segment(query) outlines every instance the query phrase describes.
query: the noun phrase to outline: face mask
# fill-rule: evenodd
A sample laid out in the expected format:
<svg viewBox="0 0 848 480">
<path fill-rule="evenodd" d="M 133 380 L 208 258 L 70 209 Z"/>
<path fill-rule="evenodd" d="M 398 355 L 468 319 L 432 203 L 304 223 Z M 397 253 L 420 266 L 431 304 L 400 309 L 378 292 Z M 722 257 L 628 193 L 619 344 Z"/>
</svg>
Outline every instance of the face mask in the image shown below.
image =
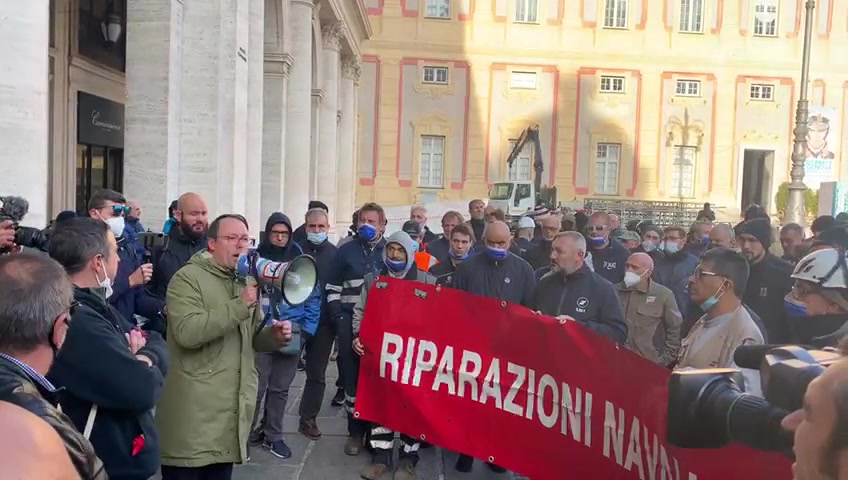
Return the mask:
<svg viewBox="0 0 848 480">
<path fill-rule="evenodd" d="M 357 231 L 358 235 L 367 241 L 370 242 L 374 241 L 377 237 L 377 228 L 367 223 L 360 226 Z"/>
<path fill-rule="evenodd" d="M 498 261 L 505 259 L 509 252 L 505 249 L 496 248 L 487 246 L 486 251 L 487 255 L 493 260 Z"/>
<path fill-rule="evenodd" d="M 671 243 L 664 241 L 660 244 L 662 249 L 666 254 L 674 254 L 678 252 L 680 248 L 679 246 L 676 242 L 672 243 Z"/>
<path fill-rule="evenodd" d="M 411 247 L 413 252 L 418 252 L 419 250 L 420 244 L 416 241 L 413 240 L 412 243 Z"/>
<path fill-rule="evenodd" d="M 724 293 L 717 295 L 715 294 L 706 299 L 706 300 L 699 305 L 702 311 L 706 312 L 715 306 L 723 294 Z M 719 290 L 722 289 L 720 285 Z M 718 293 L 718 290 L 715 292 Z"/>
<path fill-rule="evenodd" d="M 631 288 L 639 284 L 641 280 L 641 275 L 631 271 L 627 271 L 624 276 L 623 281 L 626 287 Z"/>
<path fill-rule="evenodd" d="M 327 240 L 327 232 L 314 232 L 316 233 L 309 232 L 307 235 L 307 240 L 313 244 L 317 245 L 321 244 Z"/>
<path fill-rule="evenodd" d="M 710 241 L 709 237 L 710 236 L 706 235 L 702 237 L 702 243 L 705 245 L 709 245 Z"/>
<path fill-rule="evenodd" d="M 808 317 L 806 304 L 793 299 L 785 298 L 784 303 L 785 310 L 790 317 L 798 318 L 801 317 Z"/>
<path fill-rule="evenodd" d="M 107 275 L 103 277 L 105 278 L 101 281 L 95 271 L 95 280 L 99 283 L 99 288 L 103 289 L 104 293 L 104 298 L 107 299 L 113 294 L 112 282 Z"/>
<path fill-rule="evenodd" d="M 104 219 L 110 228 L 111 232 L 115 235 L 116 238 L 121 236 L 123 234 L 125 226 L 125 221 L 124 217 L 120 216 L 118 217 L 112 217 L 108 219 Z"/>
<path fill-rule="evenodd" d="M 647 240 L 642 243 L 642 247 L 645 252 L 651 252 L 656 251 L 657 247 L 655 243 L 649 240 Z"/>
<path fill-rule="evenodd" d="M 396 261 L 386 258 L 385 263 L 388 269 L 392 272 L 396 273 L 401 272 L 407 268 L 407 262 L 403 261 Z"/>
<path fill-rule="evenodd" d="M 598 247 L 603 246 L 606 240 L 606 238 L 602 237 L 598 237 L 590 236 L 589 238 L 590 244 L 594 247 Z"/>
<path fill-rule="evenodd" d="M 449 254 L 449 255 L 453 260 L 460 261 L 464 260 L 468 258 L 470 254 L 467 251 L 464 255 L 460 256 L 455 253 L 451 250 L 450 249 Z"/>
</svg>

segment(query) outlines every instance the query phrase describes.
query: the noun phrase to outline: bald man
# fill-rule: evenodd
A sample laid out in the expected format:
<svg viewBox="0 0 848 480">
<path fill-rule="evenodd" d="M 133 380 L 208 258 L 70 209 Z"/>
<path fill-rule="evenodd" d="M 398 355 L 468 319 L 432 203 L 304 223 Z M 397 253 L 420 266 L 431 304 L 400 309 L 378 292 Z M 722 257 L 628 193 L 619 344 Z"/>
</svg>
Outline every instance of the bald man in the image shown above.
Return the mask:
<svg viewBox="0 0 848 480">
<path fill-rule="evenodd" d="M 681 335 L 682 317 L 675 300 L 673 292 L 667 288 L 651 280 L 655 263 L 647 253 L 633 253 L 625 263 L 625 273 L 623 281 L 616 286 L 628 329 L 627 348 L 664 367 L 670 366 L 677 356 L 681 343 Z"/>
<path fill-rule="evenodd" d="M 2 478 L 11 479 L 81 480 L 80 476 L 73 464 L 62 440 L 56 431 L 47 423 L 28 411 L 14 404 L 0 401 L 0 463 L 2 467 Z"/>
<path fill-rule="evenodd" d="M 509 227 L 503 221 L 494 221 L 487 224 L 483 233 L 484 250 L 458 264 L 454 277 L 454 288 L 473 294 L 522 305 L 530 309 L 536 284 L 533 270 L 527 262 L 509 251 L 512 237 Z M 460 455 L 455 467 L 458 472 L 470 472 L 473 467 L 473 458 L 465 455 Z M 502 467 L 489 464 L 489 468 L 495 472 L 506 472 Z"/>
<path fill-rule="evenodd" d="M 734 250 L 737 248 L 735 238 L 735 233 L 732 227 L 728 224 L 723 223 L 715 225 L 708 233 L 709 243 L 708 249 L 709 248 L 721 247 Z"/>
<path fill-rule="evenodd" d="M 152 257 L 154 265 L 151 290 L 157 297 L 164 300 L 169 282 L 175 273 L 186 264 L 193 255 L 207 246 L 208 216 L 209 212 L 205 201 L 199 194 L 188 192 L 179 197 L 174 215 L 177 223 L 169 232 L 169 240 L 167 246 L 154 252 Z M 160 333 L 164 333 L 163 329 Z"/>
</svg>

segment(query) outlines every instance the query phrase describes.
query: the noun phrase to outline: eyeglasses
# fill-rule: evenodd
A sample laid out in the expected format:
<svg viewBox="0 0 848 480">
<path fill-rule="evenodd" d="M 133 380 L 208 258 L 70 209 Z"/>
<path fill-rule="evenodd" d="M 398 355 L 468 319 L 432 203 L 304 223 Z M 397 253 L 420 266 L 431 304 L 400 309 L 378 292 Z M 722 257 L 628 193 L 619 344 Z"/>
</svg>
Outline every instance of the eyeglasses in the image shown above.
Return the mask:
<svg viewBox="0 0 848 480">
<path fill-rule="evenodd" d="M 698 280 L 705 276 L 710 277 L 721 277 L 724 276 L 717 273 L 704 270 L 700 269 L 701 268 L 696 268 L 693 273 L 694 278 Z"/>
<path fill-rule="evenodd" d="M 289 237 L 290 236 L 290 232 L 286 231 L 271 231 L 269 236 L 273 236 L 280 239 Z"/>
<path fill-rule="evenodd" d="M 223 240 L 228 243 L 241 245 L 242 244 L 248 244 L 252 241 L 249 236 L 239 236 L 232 235 L 228 236 L 223 236 L 216 239 Z"/>
</svg>

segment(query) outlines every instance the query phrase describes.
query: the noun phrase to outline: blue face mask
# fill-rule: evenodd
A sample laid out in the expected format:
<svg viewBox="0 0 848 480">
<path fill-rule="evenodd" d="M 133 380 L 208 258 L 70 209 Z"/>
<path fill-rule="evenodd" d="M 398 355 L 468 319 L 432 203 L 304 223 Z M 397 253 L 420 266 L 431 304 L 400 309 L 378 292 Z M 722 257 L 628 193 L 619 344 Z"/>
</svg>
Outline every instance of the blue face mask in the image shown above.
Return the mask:
<svg viewBox="0 0 848 480">
<path fill-rule="evenodd" d="M 413 240 L 411 245 L 413 253 L 414 252 L 418 252 L 419 250 L 420 245 L 419 242 Z"/>
<path fill-rule="evenodd" d="M 596 237 L 590 236 L 589 239 L 590 244 L 594 247 L 598 247 L 603 246 L 606 240 L 606 238 L 602 237 Z"/>
<path fill-rule="evenodd" d="M 710 241 L 709 237 L 708 235 L 704 235 L 702 238 L 702 243 L 705 245 L 709 245 Z"/>
<path fill-rule="evenodd" d="M 367 223 L 360 226 L 357 231 L 358 235 L 362 238 L 369 242 L 374 241 L 377 237 L 377 228 Z"/>
<path fill-rule="evenodd" d="M 508 254 L 508 250 L 504 249 L 496 248 L 486 246 L 486 252 L 489 257 L 496 261 L 500 261 L 506 258 Z"/>
<path fill-rule="evenodd" d="M 307 236 L 308 241 L 316 245 L 322 244 L 323 242 L 327 240 L 327 232 L 317 232 L 313 233 L 308 231 Z"/>
<path fill-rule="evenodd" d="M 808 317 L 806 306 L 806 304 L 788 299 L 784 299 L 784 304 L 785 310 L 790 317 L 798 318 L 801 317 Z"/>
<path fill-rule="evenodd" d="M 676 242 L 672 243 L 665 241 L 664 240 L 661 244 L 661 248 L 664 253 L 669 254 L 674 254 L 678 252 L 680 248 L 678 244 Z"/>
<path fill-rule="evenodd" d="M 707 312 L 717 304 L 720 298 L 724 294 L 719 294 L 717 289 L 716 293 L 708 298 L 700 304 L 700 307 L 703 312 Z M 718 288 L 721 289 L 721 286 Z"/>
<path fill-rule="evenodd" d="M 388 269 L 392 272 L 396 273 L 401 272 L 406 269 L 407 265 L 407 261 L 396 261 L 386 258 L 385 263 Z"/>
<path fill-rule="evenodd" d="M 453 259 L 459 261 L 467 259 L 470 255 L 467 251 L 463 256 L 459 256 L 452 251 L 449 251 L 449 256 Z"/>
</svg>

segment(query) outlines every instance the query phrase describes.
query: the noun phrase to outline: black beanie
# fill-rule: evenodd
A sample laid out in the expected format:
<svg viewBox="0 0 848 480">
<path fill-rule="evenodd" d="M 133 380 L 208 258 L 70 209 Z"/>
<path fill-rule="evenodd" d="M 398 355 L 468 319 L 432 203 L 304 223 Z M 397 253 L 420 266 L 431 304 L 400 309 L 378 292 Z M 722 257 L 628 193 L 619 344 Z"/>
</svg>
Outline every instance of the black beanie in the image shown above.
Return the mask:
<svg viewBox="0 0 848 480">
<path fill-rule="evenodd" d="M 738 236 L 745 234 L 753 236 L 755 238 L 763 245 L 764 249 L 768 250 L 772 243 L 772 231 L 769 219 L 761 218 L 754 218 L 743 223 L 738 226 L 736 234 Z"/>
</svg>

